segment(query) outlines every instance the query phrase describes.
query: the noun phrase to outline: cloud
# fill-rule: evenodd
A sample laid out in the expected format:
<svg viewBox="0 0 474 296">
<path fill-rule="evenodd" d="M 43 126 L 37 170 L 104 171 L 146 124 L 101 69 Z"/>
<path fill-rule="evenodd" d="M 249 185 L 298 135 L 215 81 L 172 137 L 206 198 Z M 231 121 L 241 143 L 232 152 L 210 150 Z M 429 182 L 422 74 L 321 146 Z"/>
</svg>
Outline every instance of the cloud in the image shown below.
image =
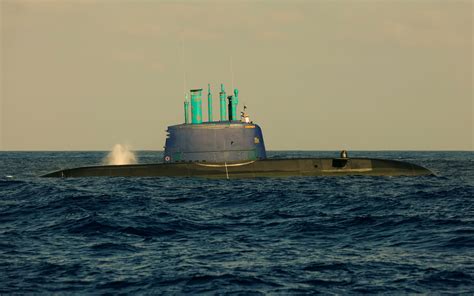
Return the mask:
<svg viewBox="0 0 474 296">
<path fill-rule="evenodd" d="M 385 20 L 380 28 L 383 37 L 394 42 L 403 47 L 462 47 L 467 45 L 471 42 L 472 30 L 466 30 L 466 27 L 462 27 L 450 20 L 449 16 L 441 11 L 431 10 L 429 11 L 421 11 L 414 14 L 411 18 L 405 19 L 389 19 Z"/>
<path fill-rule="evenodd" d="M 342 40 L 348 40 L 355 43 L 361 43 L 393 45 L 409 48 L 427 48 L 468 47 L 472 38 L 472 17 L 469 12 L 473 7 L 468 3 L 459 2 L 451 4 L 445 3 L 429 3 L 415 2 L 402 5 L 395 5 L 398 3 L 384 2 L 366 3 L 360 2 L 345 6 L 336 14 L 335 27 L 330 29 Z"/>
<path fill-rule="evenodd" d="M 163 72 L 166 68 L 164 64 L 160 59 L 158 55 L 151 55 L 146 53 L 142 50 L 132 49 L 124 50 L 126 49 L 117 49 L 109 55 L 115 61 L 130 66 L 147 67 L 152 69 L 156 71 Z"/>
<path fill-rule="evenodd" d="M 123 25 L 122 25 L 117 29 L 123 33 L 134 36 L 143 37 L 158 37 L 164 35 L 164 33 L 163 29 L 161 25 L 156 23 L 137 23 L 130 25 L 131 24 Z"/>
<path fill-rule="evenodd" d="M 223 2 L 218 4 L 186 2 L 176 3 L 158 3 L 146 7 L 138 5 L 133 5 L 128 14 L 126 25 L 119 25 L 118 29 L 122 33 L 140 37 L 168 37 L 177 35 L 188 40 L 205 41 L 229 38 L 229 32 L 252 38 L 271 40 L 283 40 L 286 34 L 286 28 L 304 20 L 306 15 L 301 10 L 283 5 L 272 6 L 264 5 L 257 5 L 245 2 Z"/>
<path fill-rule="evenodd" d="M 270 30 L 260 30 L 255 32 L 256 37 L 260 40 L 275 41 L 282 41 L 287 39 L 288 38 L 288 34 L 287 34 L 282 31 L 272 30 L 268 29 Z"/>
<path fill-rule="evenodd" d="M 289 10 L 285 9 L 283 10 L 277 9 L 279 10 L 274 10 L 269 12 L 270 18 L 271 19 L 275 21 L 276 23 L 285 24 L 290 24 L 300 22 L 304 20 L 305 18 L 304 14 L 302 11 L 294 9 L 295 10 Z"/>
<path fill-rule="evenodd" d="M 206 41 L 215 40 L 219 38 L 219 33 L 216 31 L 208 28 L 188 27 L 184 27 L 180 33 L 181 37 L 185 38 L 187 40 L 195 40 Z"/>
</svg>

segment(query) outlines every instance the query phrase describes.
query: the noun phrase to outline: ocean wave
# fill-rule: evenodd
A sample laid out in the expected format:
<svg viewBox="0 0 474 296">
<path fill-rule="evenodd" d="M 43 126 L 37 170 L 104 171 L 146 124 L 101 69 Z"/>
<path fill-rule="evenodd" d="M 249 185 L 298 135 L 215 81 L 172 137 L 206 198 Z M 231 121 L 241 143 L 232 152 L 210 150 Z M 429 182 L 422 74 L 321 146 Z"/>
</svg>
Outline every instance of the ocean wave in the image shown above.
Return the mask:
<svg viewBox="0 0 474 296">
<path fill-rule="evenodd" d="M 473 269 L 474 227 L 474 213 L 472 204 L 473 176 L 471 154 L 444 152 L 373 152 L 368 155 L 412 160 L 441 173 L 437 178 L 412 177 L 390 178 L 351 176 L 347 177 L 267 178 L 232 180 L 211 180 L 191 178 L 107 178 L 53 179 L 37 178 L 41 173 L 70 164 L 92 164 L 104 156 L 99 152 L 66 152 L 28 153 L 20 154 L 3 153 L 0 159 L 0 284 L 0 294 L 233 294 L 241 295 L 292 294 L 470 294 L 474 289 Z M 284 157 L 295 155 L 316 156 L 316 152 L 278 152 L 273 156 Z M 139 158 L 153 162 L 156 152 L 142 152 Z"/>
</svg>

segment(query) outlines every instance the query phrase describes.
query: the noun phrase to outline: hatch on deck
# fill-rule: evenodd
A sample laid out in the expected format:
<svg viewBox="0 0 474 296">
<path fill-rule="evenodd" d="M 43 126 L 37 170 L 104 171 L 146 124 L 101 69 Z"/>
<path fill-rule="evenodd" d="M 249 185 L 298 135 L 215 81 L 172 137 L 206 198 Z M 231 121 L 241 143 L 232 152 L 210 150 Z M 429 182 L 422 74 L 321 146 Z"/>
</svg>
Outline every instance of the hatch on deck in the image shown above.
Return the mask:
<svg viewBox="0 0 474 296">
<path fill-rule="evenodd" d="M 348 163 L 348 159 L 336 158 L 338 159 L 333 159 L 332 162 L 332 166 L 336 168 L 342 168 L 346 167 Z"/>
</svg>

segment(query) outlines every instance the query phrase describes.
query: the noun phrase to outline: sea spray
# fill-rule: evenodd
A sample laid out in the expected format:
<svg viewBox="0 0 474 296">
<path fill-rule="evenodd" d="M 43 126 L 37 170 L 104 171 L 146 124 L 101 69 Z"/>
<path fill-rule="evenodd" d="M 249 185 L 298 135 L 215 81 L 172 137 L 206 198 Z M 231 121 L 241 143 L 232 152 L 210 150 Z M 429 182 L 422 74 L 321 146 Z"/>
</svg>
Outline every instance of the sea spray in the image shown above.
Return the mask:
<svg viewBox="0 0 474 296">
<path fill-rule="evenodd" d="M 129 146 L 120 144 L 115 144 L 112 150 L 103 161 L 104 164 L 111 165 L 118 165 L 135 164 L 137 163 L 137 159 L 134 153 L 131 151 Z"/>
</svg>

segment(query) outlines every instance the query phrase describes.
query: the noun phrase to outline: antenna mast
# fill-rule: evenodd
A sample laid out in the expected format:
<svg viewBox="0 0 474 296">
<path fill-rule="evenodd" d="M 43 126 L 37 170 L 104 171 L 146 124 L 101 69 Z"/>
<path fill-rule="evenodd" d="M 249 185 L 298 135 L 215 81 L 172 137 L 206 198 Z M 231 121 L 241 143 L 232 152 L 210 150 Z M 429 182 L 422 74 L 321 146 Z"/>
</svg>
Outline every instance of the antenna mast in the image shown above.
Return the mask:
<svg viewBox="0 0 474 296">
<path fill-rule="evenodd" d="M 233 63 L 233 58 L 234 57 L 230 56 L 230 63 L 231 79 L 231 88 L 232 92 L 234 88 L 234 78 Z"/>
<path fill-rule="evenodd" d="M 182 34 L 181 36 L 181 58 L 183 74 L 183 91 L 185 95 L 187 94 L 187 90 L 186 75 L 185 59 L 184 44 L 184 39 Z"/>
</svg>

